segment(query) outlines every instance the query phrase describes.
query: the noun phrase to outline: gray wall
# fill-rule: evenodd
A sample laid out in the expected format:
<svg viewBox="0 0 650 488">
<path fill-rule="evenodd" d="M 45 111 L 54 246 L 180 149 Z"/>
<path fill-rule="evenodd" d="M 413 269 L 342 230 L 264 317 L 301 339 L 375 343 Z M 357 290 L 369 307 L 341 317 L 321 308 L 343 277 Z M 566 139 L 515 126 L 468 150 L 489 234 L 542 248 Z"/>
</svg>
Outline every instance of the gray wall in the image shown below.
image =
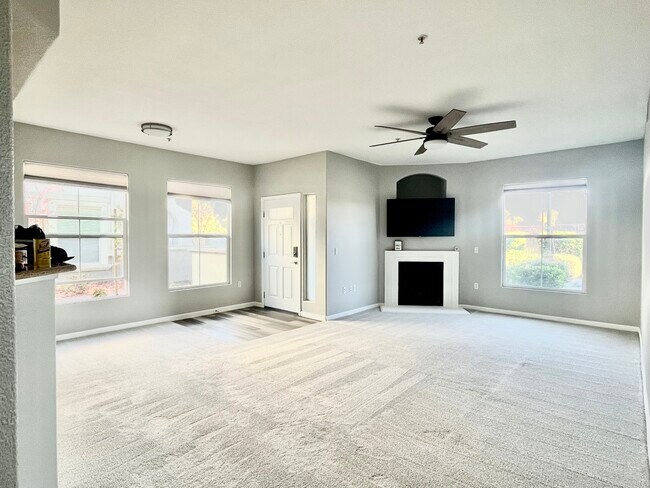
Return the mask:
<svg viewBox="0 0 650 488">
<path fill-rule="evenodd" d="M 378 268 L 379 194 L 378 196 L 379 166 L 327 151 L 327 316 L 378 303 Z M 343 287 L 348 291 L 343 294 Z"/>
<path fill-rule="evenodd" d="M 459 165 L 437 165 L 382 167 L 380 172 L 380 255 L 379 260 L 381 292 L 383 298 L 383 251 L 392 248 L 393 239 L 386 237 L 386 198 L 394 198 L 396 181 L 404 176 L 420 172 L 438 175 L 448 180 L 447 194 L 456 198 L 456 236 L 447 238 L 404 238 L 405 249 L 450 249 L 457 244 L 460 248 L 460 303 L 480 306 L 638 326 L 640 318 L 641 218 L 642 190 L 642 141 L 629 142 Z M 501 288 L 501 247 L 502 189 L 504 184 L 554 180 L 588 178 L 588 236 L 586 246 L 587 294 L 576 294 Z M 479 290 L 473 290 L 473 282 L 479 282 Z M 479 254 L 472 253 L 475 246 L 479 246 Z"/>
<path fill-rule="evenodd" d="M 650 99 L 649 97 L 647 109 L 643 156 L 643 215 L 642 266 L 641 309 L 641 338 L 642 358 L 646 361 L 641 365 L 644 369 L 644 379 L 645 381 L 644 390 L 646 402 L 646 416 L 648 413 L 648 407 L 647 402 L 649 398 L 650 386 Z M 646 418 L 646 426 L 650 437 L 650 418 Z"/>
<path fill-rule="evenodd" d="M 326 313 L 326 158 L 325 151 L 277 162 L 255 166 L 254 205 L 255 238 L 254 243 L 255 287 L 255 297 L 257 301 L 261 301 L 262 278 L 261 255 L 261 197 L 294 193 L 311 194 L 316 194 L 316 210 L 317 214 L 316 231 L 317 248 L 316 257 L 317 262 L 316 269 L 317 276 L 316 283 L 316 301 L 302 301 L 302 311 L 324 317 Z"/>
<path fill-rule="evenodd" d="M 10 0 L 0 0 L 0 486 L 11 487 L 16 486 L 17 472 L 16 441 L 16 378 L 14 309 L 13 206 L 13 149 L 12 116 L 11 59 L 11 37 Z"/>
<path fill-rule="evenodd" d="M 28 125 L 15 124 L 16 176 L 16 221 L 24 223 L 22 191 L 23 161 L 37 161 L 127 173 L 129 177 L 129 267 L 130 293 L 128 297 L 61 305 L 57 306 L 57 333 L 67 333 L 236 304 L 252 301 L 254 294 L 254 268 L 250 258 L 253 253 L 253 191 L 253 167 L 234 163 Z M 167 285 L 166 199 L 167 179 L 226 185 L 232 186 L 232 284 L 198 289 L 169 292 Z M 237 288 L 237 281 L 242 281 L 242 288 Z"/>
</svg>

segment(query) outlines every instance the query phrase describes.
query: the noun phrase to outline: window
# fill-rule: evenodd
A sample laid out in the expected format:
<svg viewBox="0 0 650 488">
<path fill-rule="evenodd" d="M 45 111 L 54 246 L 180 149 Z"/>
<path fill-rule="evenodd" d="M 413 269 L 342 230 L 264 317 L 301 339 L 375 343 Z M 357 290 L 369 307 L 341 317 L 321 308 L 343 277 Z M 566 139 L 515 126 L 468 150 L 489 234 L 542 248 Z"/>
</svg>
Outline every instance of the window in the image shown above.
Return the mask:
<svg viewBox="0 0 650 488">
<path fill-rule="evenodd" d="M 504 231 L 503 246 L 504 251 L 502 281 L 504 286 L 513 287 L 581 292 L 585 292 L 585 265 L 584 256 L 587 216 L 587 187 L 585 179 L 542 185 L 512 185 L 504 187 L 503 227 Z"/>
<path fill-rule="evenodd" d="M 230 283 L 231 192 L 229 188 L 209 185 L 173 181 L 169 181 L 167 203 L 168 229 L 168 285 L 170 290 Z"/>
<path fill-rule="evenodd" d="M 304 301 L 316 301 L 316 195 L 312 194 L 307 194 L 304 198 L 304 223 L 305 233 L 304 246 L 305 252 L 303 253 L 304 259 Z"/>
<path fill-rule="evenodd" d="M 56 297 L 58 302 L 67 302 L 124 296 L 128 295 L 127 262 L 127 175 L 35 163 L 25 163 L 24 190 L 24 208 L 27 225 L 38 224 L 51 241 L 51 245 L 64 248 L 69 256 L 74 256 L 70 263 L 77 266 L 77 271 L 63 274 L 56 280 Z"/>
</svg>

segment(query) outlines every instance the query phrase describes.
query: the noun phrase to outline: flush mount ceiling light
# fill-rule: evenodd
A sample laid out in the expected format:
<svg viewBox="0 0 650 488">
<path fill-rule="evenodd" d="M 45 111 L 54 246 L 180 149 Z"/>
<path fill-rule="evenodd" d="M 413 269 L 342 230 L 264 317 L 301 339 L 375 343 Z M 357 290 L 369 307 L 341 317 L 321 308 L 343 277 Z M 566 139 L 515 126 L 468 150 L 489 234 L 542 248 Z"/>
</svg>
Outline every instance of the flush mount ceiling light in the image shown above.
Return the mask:
<svg viewBox="0 0 650 488">
<path fill-rule="evenodd" d="M 145 123 L 141 124 L 141 132 L 149 136 L 162 138 L 166 138 L 170 140 L 173 132 L 172 127 L 165 124 L 150 122 Z"/>
</svg>

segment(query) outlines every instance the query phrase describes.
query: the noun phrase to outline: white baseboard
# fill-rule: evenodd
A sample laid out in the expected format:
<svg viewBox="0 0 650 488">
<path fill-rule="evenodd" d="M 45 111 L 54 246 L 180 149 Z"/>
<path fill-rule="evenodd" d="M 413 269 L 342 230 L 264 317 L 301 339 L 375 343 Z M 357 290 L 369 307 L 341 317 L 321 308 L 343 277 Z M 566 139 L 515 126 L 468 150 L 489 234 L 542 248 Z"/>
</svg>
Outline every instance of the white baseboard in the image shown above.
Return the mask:
<svg viewBox="0 0 650 488">
<path fill-rule="evenodd" d="M 462 304 L 461 307 L 470 310 L 499 314 L 508 315 L 559 322 L 580 325 L 616 330 L 639 333 L 639 327 L 627 325 L 594 321 L 590 320 L 578 319 L 540 314 L 487 307 Z"/>
<path fill-rule="evenodd" d="M 380 307 L 379 303 L 369 305 L 350 310 L 327 316 L 325 320 L 335 320 L 352 315 Z"/>
<path fill-rule="evenodd" d="M 134 328 L 165 322 L 180 320 L 202 316 L 220 312 L 224 312 L 246 308 L 256 306 L 261 308 L 262 304 L 258 302 L 248 302 L 244 303 L 208 309 L 169 316 L 161 317 L 111 326 L 64 334 L 60 334 L 56 336 L 56 342 L 72 339 L 111 332 Z"/>
<path fill-rule="evenodd" d="M 325 321 L 326 319 L 325 315 L 316 314 L 304 311 L 299 312 L 299 316 L 314 320 L 321 322 Z"/>
</svg>

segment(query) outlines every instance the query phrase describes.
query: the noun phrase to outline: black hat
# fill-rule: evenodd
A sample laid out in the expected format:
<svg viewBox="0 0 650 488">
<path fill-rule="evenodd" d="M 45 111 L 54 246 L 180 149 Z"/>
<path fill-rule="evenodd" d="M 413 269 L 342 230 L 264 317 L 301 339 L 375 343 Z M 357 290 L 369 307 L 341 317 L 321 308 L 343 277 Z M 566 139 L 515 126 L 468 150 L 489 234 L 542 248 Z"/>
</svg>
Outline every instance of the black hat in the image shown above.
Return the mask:
<svg viewBox="0 0 650 488">
<path fill-rule="evenodd" d="M 51 249 L 51 265 L 57 265 L 65 263 L 65 262 L 74 258 L 74 256 L 68 257 L 67 252 L 63 249 L 58 247 L 52 246 Z"/>
</svg>

